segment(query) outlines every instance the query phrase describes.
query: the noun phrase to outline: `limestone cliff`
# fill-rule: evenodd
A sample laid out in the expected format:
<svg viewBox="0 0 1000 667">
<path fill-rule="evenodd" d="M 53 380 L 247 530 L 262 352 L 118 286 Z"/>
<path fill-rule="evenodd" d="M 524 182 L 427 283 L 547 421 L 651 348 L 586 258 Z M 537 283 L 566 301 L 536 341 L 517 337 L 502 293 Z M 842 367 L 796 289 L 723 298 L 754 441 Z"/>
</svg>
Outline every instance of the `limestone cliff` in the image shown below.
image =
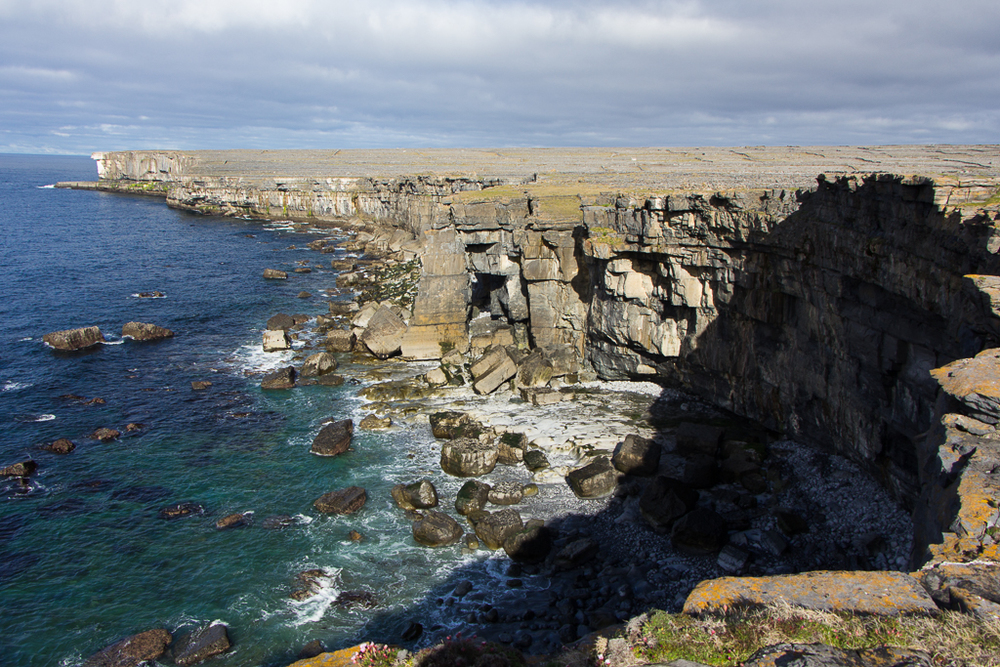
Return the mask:
<svg viewBox="0 0 1000 667">
<path fill-rule="evenodd" d="M 223 153 L 96 153 L 104 188 L 129 190 L 139 183 L 157 182 L 172 206 L 208 214 L 324 221 L 374 230 L 373 249 L 422 257 L 422 279 L 402 354 L 412 358 L 434 358 L 450 346 L 469 347 L 468 323 L 473 308 L 491 313 L 531 346 L 572 348 L 602 379 L 644 378 L 687 389 L 778 431 L 823 444 L 870 466 L 906 503 L 921 504 L 921 469 L 929 453 L 916 444 L 938 421 L 940 388 L 929 371 L 1000 343 L 1000 323 L 972 274 L 1000 275 L 997 147 L 910 149 L 894 163 L 887 148 L 874 160 L 870 149 L 829 149 L 835 158 L 805 160 L 816 150 L 769 149 L 729 151 L 749 164 L 717 163 L 708 177 L 684 160 L 709 161 L 723 152 L 673 152 L 674 163 L 652 148 L 624 163 L 620 153 L 592 159 L 568 150 L 562 170 L 539 171 L 535 152 L 519 164 L 515 151 L 469 170 L 424 169 L 389 151 L 374 157 L 318 155 L 296 167 L 269 154 L 236 154 L 233 167 Z M 868 164 L 905 174 L 921 168 L 931 178 L 862 172 Z M 448 160 L 435 154 L 423 160 Z"/>
</svg>

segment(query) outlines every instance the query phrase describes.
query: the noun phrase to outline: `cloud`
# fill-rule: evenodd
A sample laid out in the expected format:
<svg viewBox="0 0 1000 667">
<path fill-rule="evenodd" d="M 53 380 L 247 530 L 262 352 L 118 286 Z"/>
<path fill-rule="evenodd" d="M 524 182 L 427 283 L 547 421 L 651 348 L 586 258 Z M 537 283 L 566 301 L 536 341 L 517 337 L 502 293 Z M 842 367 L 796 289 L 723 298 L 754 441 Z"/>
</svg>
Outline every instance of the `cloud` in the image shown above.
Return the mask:
<svg viewBox="0 0 1000 667">
<path fill-rule="evenodd" d="M 992 28 L 1000 23 L 1000 5 L 993 0 L 971 0 L 949 7 L 927 0 L 803 4 L 797 0 L 533 1 L 373 0 L 367 3 L 311 0 L 147 0 L 140 3 L 117 0 L 0 0 L 0 125 L 8 128 L 6 145 L 78 152 L 125 147 L 295 147 L 624 144 L 997 142 L 1000 136 L 996 109 L 1000 109 L 1000 49 Z M 52 134 L 67 125 L 89 130 Z"/>
</svg>

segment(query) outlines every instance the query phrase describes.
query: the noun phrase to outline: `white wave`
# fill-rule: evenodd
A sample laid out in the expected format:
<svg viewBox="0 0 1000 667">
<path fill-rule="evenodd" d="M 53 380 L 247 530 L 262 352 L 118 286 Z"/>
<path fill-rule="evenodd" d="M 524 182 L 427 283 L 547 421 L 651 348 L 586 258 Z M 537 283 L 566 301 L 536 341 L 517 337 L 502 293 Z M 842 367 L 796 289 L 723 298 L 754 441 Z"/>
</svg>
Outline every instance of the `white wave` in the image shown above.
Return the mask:
<svg viewBox="0 0 1000 667">
<path fill-rule="evenodd" d="M 125 342 L 124 338 L 119 338 L 121 339 L 113 340 L 108 340 L 102 341 L 102 344 L 107 345 L 120 345 L 124 343 Z"/>
<path fill-rule="evenodd" d="M 275 352 L 264 352 L 260 341 L 241 345 L 229 358 L 229 361 L 235 365 L 238 371 L 255 373 L 268 372 L 292 364 L 294 350 Z"/>
<path fill-rule="evenodd" d="M 330 575 L 319 579 L 315 594 L 301 601 L 291 600 L 287 603 L 295 618 L 291 623 L 294 628 L 305 624 L 318 622 L 324 617 L 329 609 L 336 601 L 342 591 L 339 585 L 342 568 L 323 568 Z"/>
<path fill-rule="evenodd" d="M 33 383 L 22 382 L 12 381 L 5 381 L 1 387 L 0 385 L 0 392 L 12 392 L 27 388 L 33 386 Z"/>
<path fill-rule="evenodd" d="M 15 416 L 15 421 L 23 423 L 33 423 L 50 421 L 56 419 L 56 415 L 52 414 L 24 414 Z"/>
<path fill-rule="evenodd" d="M 29 336 L 30 337 L 26 337 L 19 339 L 19 342 L 25 342 L 34 340 L 34 338 Z"/>
<path fill-rule="evenodd" d="M 56 187 L 55 184 L 46 184 L 48 185 L 37 186 L 38 189 L 53 189 Z"/>
</svg>

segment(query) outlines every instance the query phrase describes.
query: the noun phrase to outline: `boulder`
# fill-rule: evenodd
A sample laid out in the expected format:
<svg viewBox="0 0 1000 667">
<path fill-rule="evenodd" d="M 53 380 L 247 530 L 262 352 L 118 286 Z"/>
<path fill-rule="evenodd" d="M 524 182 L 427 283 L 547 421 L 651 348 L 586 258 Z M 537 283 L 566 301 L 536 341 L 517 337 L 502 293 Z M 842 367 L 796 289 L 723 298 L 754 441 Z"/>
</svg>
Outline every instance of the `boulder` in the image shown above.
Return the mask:
<svg viewBox="0 0 1000 667">
<path fill-rule="evenodd" d="M 334 329 L 327 332 L 325 343 L 325 347 L 328 352 L 341 353 L 351 352 L 354 348 L 356 337 L 353 331 L 341 329 Z"/>
<path fill-rule="evenodd" d="M 685 422 L 680 424 L 676 430 L 677 451 L 681 453 L 701 453 L 713 457 L 717 456 L 724 429 L 704 424 Z"/>
<path fill-rule="evenodd" d="M 323 495 L 314 502 L 314 507 L 319 511 L 324 513 L 345 515 L 357 512 L 365 505 L 367 498 L 366 490 L 357 486 L 352 486 L 344 489 L 333 491 Z"/>
<path fill-rule="evenodd" d="M 273 331 L 288 331 L 293 327 L 295 323 L 292 316 L 284 313 L 278 313 L 267 320 L 266 326 L 266 330 Z"/>
<path fill-rule="evenodd" d="M 473 378 L 473 390 L 479 394 L 487 394 L 492 392 L 508 380 L 514 377 L 517 372 L 517 367 L 505 348 L 497 346 L 486 352 L 482 358 L 473 365 L 470 370 Z"/>
<path fill-rule="evenodd" d="M 260 385 L 262 389 L 269 389 L 273 390 L 294 388 L 296 383 L 296 371 L 294 367 L 288 366 L 274 371 L 265 375 L 262 379 Z"/>
<path fill-rule="evenodd" d="M 640 497 L 639 508 L 642 517 L 656 530 L 661 532 L 671 529 L 677 520 L 695 508 L 699 496 L 698 492 L 679 481 L 661 476 L 650 482 L 646 487 Z"/>
<path fill-rule="evenodd" d="M 511 432 L 505 434 L 500 437 L 498 445 L 498 462 L 504 465 L 518 465 L 523 461 L 525 452 L 528 444 L 527 438 L 524 434 Z"/>
<path fill-rule="evenodd" d="M 442 439 L 453 439 L 461 437 L 478 437 L 482 430 L 482 425 L 465 413 L 451 411 L 432 413 L 429 418 L 434 437 Z"/>
<path fill-rule="evenodd" d="M 137 341 L 151 341 L 164 339 L 174 336 L 174 332 L 163 327 L 151 323 L 129 322 L 122 327 L 122 337 L 129 337 Z"/>
<path fill-rule="evenodd" d="M 86 348 L 104 341 L 104 337 L 100 329 L 96 326 L 53 332 L 43 335 L 43 342 L 56 350 L 71 351 Z"/>
<path fill-rule="evenodd" d="M 567 544 L 556 553 L 554 563 L 557 569 L 570 569 L 581 565 L 591 560 L 596 556 L 600 549 L 600 545 L 589 538 L 582 538 Z"/>
<path fill-rule="evenodd" d="M 580 369 L 579 356 L 576 347 L 570 344 L 554 344 L 548 345 L 543 348 L 549 361 L 552 365 L 552 377 L 561 377 L 566 375 L 578 373 Z"/>
<path fill-rule="evenodd" d="M 300 375 L 304 377 L 318 377 L 332 372 L 336 370 L 338 366 L 337 360 L 328 352 L 319 352 L 307 357 L 301 368 Z"/>
<path fill-rule="evenodd" d="M 486 547 L 492 550 L 501 549 L 505 540 L 511 535 L 519 531 L 524 527 L 519 513 L 513 509 L 504 509 L 483 518 L 475 526 L 475 532 L 477 536 Z"/>
<path fill-rule="evenodd" d="M 345 259 L 333 259 L 330 263 L 332 269 L 339 271 L 349 272 L 354 270 L 357 264 L 356 260 L 351 258 Z"/>
<path fill-rule="evenodd" d="M 359 341 L 377 358 L 384 359 L 399 353 L 401 341 L 406 330 L 406 323 L 393 310 L 385 306 L 381 306 L 371 318 L 364 333 L 360 336 Z"/>
<path fill-rule="evenodd" d="M 42 448 L 55 454 L 63 455 L 71 453 L 76 447 L 76 446 L 73 442 L 66 438 L 60 438 L 51 443 L 44 445 Z"/>
<path fill-rule="evenodd" d="M 699 452 L 689 452 L 683 455 L 669 454 L 664 457 L 663 468 L 667 476 L 678 480 L 694 488 L 708 488 L 715 485 L 718 480 L 718 466 L 716 458 Z"/>
<path fill-rule="evenodd" d="M 543 350 L 536 348 L 518 364 L 516 379 L 516 387 L 523 388 L 543 387 L 547 385 L 553 374 L 553 366 Z"/>
<path fill-rule="evenodd" d="M 695 555 L 711 555 L 719 552 L 728 541 L 728 533 L 726 521 L 719 513 L 705 508 L 696 508 L 676 521 L 673 525 L 671 532 L 671 540 L 674 547 L 684 553 Z"/>
<path fill-rule="evenodd" d="M 534 450 L 529 450 L 524 453 L 524 464 L 530 472 L 535 472 L 549 468 L 550 466 L 549 462 L 543 451 L 538 449 L 532 449 Z"/>
<path fill-rule="evenodd" d="M 196 664 L 229 650 L 231 644 L 228 637 L 227 626 L 221 623 L 214 623 L 206 627 L 197 630 L 179 639 L 173 649 L 174 663 L 183 667 Z"/>
<path fill-rule="evenodd" d="M 424 513 L 422 518 L 412 524 L 413 539 L 420 544 L 431 547 L 447 546 L 457 542 L 462 538 L 464 531 L 458 523 L 451 517 L 443 513 L 435 511 L 429 511 Z"/>
<path fill-rule="evenodd" d="M 494 484 L 488 493 L 488 499 L 490 503 L 497 505 L 513 505 L 519 503 L 523 498 L 523 488 L 520 482 L 512 481 L 503 481 Z"/>
<path fill-rule="evenodd" d="M 617 485 L 618 472 L 614 469 L 606 456 L 601 456 L 588 465 L 570 472 L 566 477 L 566 481 L 577 496 L 586 499 L 602 498 L 611 494 Z"/>
<path fill-rule="evenodd" d="M 369 302 L 359 309 L 352 319 L 350 324 L 354 327 L 359 328 L 366 328 L 368 325 L 370 320 L 380 308 L 379 304 L 375 302 Z"/>
<path fill-rule="evenodd" d="M 504 550 L 512 560 L 520 562 L 535 563 L 543 561 L 548 555 L 552 548 L 552 542 L 551 531 L 543 525 L 535 525 L 531 524 L 518 531 L 508 535 L 503 544 Z"/>
<path fill-rule="evenodd" d="M 429 385 L 436 386 L 447 384 L 449 380 L 449 375 L 440 367 L 429 371 L 424 375 L 424 379 Z"/>
<path fill-rule="evenodd" d="M 380 417 L 375 414 L 369 414 L 360 421 L 359 426 L 360 429 L 369 430 L 388 429 L 392 424 L 392 420 L 389 416 Z"/>
<path fill-rule="evenodd" d="M 89 438 L 98 440 L 102 442 L 110 442 L 120 437 L 121 433 L 116 429 L 105 427 L 97 429 L 88 436 Z"/>
<path fill-rule="evenodd" d="M 316 384 L 323 386 L 339 386 L 343 385 L 345 381 L 343 375 L 333 374 L 328 374 L 319 377 L 315 380 Z"/>
<path fill-rule="evenodd" d="M 291 348 L 291 341 L 287 333 L 282 330 L 268 330 L 263 333 L 262 346 L 264 352 L 273 352 L 287 350 Z"/>
<path fill-rule="evenodd" d="M 215 524 L 216 528 L 220 530 L 239 527 L 244 527 L 250 525 L 252 516 L 252 512 L 247 512 L 243 513 L 236 513 L 228 515 L 217 520 Z"/>
<path fill-rule="evenodd" d="M 493 470 L 497 462 L 498 456 L 498 446 L 492 442 L 483 442 L 474 438 L 464 437 L 442 443 L 440 465 L 446 473 L 460 477 L 471 477 L 487 474 Z"/>
<path fill-rule="evenodd" d="M 135 667 L 147 661 L 155 660 L 163 655 L 172 640 L 171 634 L 166 629 L 154 629 L 134 635 L 107 647 L 90 657 L 83 663 L 83 667 Z"/>
<path fill-rule="evenodd" d="M 37 468 L 37 463 L 32 460 L 27 460 L 0 469 L 0 477 L 26 477 L 31 475 Z"/>
<path fill-rule="evenodd" d="M 401 509 L 412 510 L 432 508 L 438 505 L 438 496 L 434 486 L 427 478 L 411 484 L 399 484 L 393 487 L 391 491 L 392 498 Z"/>
<path fill-rule="evenodd" d="M 315 437 L 311 447 L 311 452 L 320 456 L 336 456 L 349 450 L 354 429 L 353 420 L 347 419 L 330 423 L 323 427 Z"/>
<path fill-rule="evenodd" d="M 288 275 L 287 272 L 273 269 L 265 269 L 262 276 L 266 279 L 278 279 L 282 280 L 287 279 Z"/>
<path fill-rule="evenodd" d="M 616 447 L 612 459 L 613 466 L 623 473 L 640 476 L 649 476 L 655 474 L 658 470 L 661 451 L 660 444 L 653 440 L 630 434 Z"/>
<path fill-rule="evenodd" d="M 467 516 L 473 512 L 482 510 L 488 501 L 488 495 L 491 488 L 488 484 L 475 480 L 470 480 L 463 485 L 457 494 L 455 504 L 456 510 L 460 515 Z"/>
</svg>

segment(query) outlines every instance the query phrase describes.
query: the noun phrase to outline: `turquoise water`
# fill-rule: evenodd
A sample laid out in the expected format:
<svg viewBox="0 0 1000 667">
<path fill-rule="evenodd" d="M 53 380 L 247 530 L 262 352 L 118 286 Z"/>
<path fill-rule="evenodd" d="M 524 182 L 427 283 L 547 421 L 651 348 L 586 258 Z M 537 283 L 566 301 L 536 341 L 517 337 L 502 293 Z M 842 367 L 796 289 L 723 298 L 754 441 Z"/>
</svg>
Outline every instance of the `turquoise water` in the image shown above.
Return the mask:
<svg viewBox="0 0 1000 667">
<path fill-rule="evenodd" d="M 113 641 L 157 626 L 180 632 L 218 619 L 228 624 L 235 649 L 213 665 L 287 665 L 306 642 L 319 638 L 331 649 L 358 638 L 395 639 L 411 617 L 429 626 L 440 621 L 432 592 L 453 570 L 470 562 L 458 549 L 430 550 L 413 543 L 408 522 L 390 501 L 390 486 L 438 470 L 430 429 L 409 427 L 382 433 L 356 431 L 353 452 L 330 460 L 308 454 L 309 443 L 323 421 L 359 416 L 357 386 L 299 388 L 292 392 L 262 392 L 256 372 L 278 360 L 259 351 L 264 321 L 276 312 L 323 313 L 336 274 L 328 269 L 330 256 L 303 249 L 308 241 L 329 233 L 292 230 L 289 226 L 194 216 L 169 209 L 160 200 L 42 187 L 59 180 L 93 180 L 96 169 L 88 158 L 0 156 L 0 261 L 3 279 L 0 313 L 0 467 L 31 457 L 39 466 L 27 490 L 12 480 L 0 480 L 0 665 L 75 665 Z M 45 347 L 40 338 L 48 331 L 98 324 L 110 342 L 87 352 L 63 354 Z M 332 518 L 315 513 L 311 502 L 325 492 L 351 485 L 366 487 L 370 501 L 358 515 Z M 290 600 L 296 573 L 314 567 L 340 574 L 328 591 L 303 603 Z M 174 329 L 176 338 L 150 344 L 119 339 L 122 324 L 133 319 Z M 339 590 L 373 592 L 380 604 L 375 610 L 341 609 L 331 603 Z M 206 514 L 171 520 L 160 518 L 159 509 L 179 501 L 203 504 Z M 85 437 L 99 427 L 123 428 L 129 422 L 145 427 L 108 444 Z M 305 259 L 315 271 L 280 282 L 262 280 L 264 267 L 292 270 Z M 218 517 L 253 511 L 253 526 L 221 532 L 213 526 Z M 62 436 L 75 441 L 77 450 L 60 457 L 37 447 Z M 264 529 L 264 520 L 271 515 L 297 516 L 296 524 L 282 530 Z M 60 396 L 103 397 L 104 405 L 86 405 Z M 156 289 L 167 298 L 146 300 L 133 295 Z M 213 382 L 205 392 L 191 390 L 194 379 Z M 360 544 L 347 538 L 351 529 L 366 536 Z M 297 300 L 302 289 L 316 296 Z"/>
</svg>

